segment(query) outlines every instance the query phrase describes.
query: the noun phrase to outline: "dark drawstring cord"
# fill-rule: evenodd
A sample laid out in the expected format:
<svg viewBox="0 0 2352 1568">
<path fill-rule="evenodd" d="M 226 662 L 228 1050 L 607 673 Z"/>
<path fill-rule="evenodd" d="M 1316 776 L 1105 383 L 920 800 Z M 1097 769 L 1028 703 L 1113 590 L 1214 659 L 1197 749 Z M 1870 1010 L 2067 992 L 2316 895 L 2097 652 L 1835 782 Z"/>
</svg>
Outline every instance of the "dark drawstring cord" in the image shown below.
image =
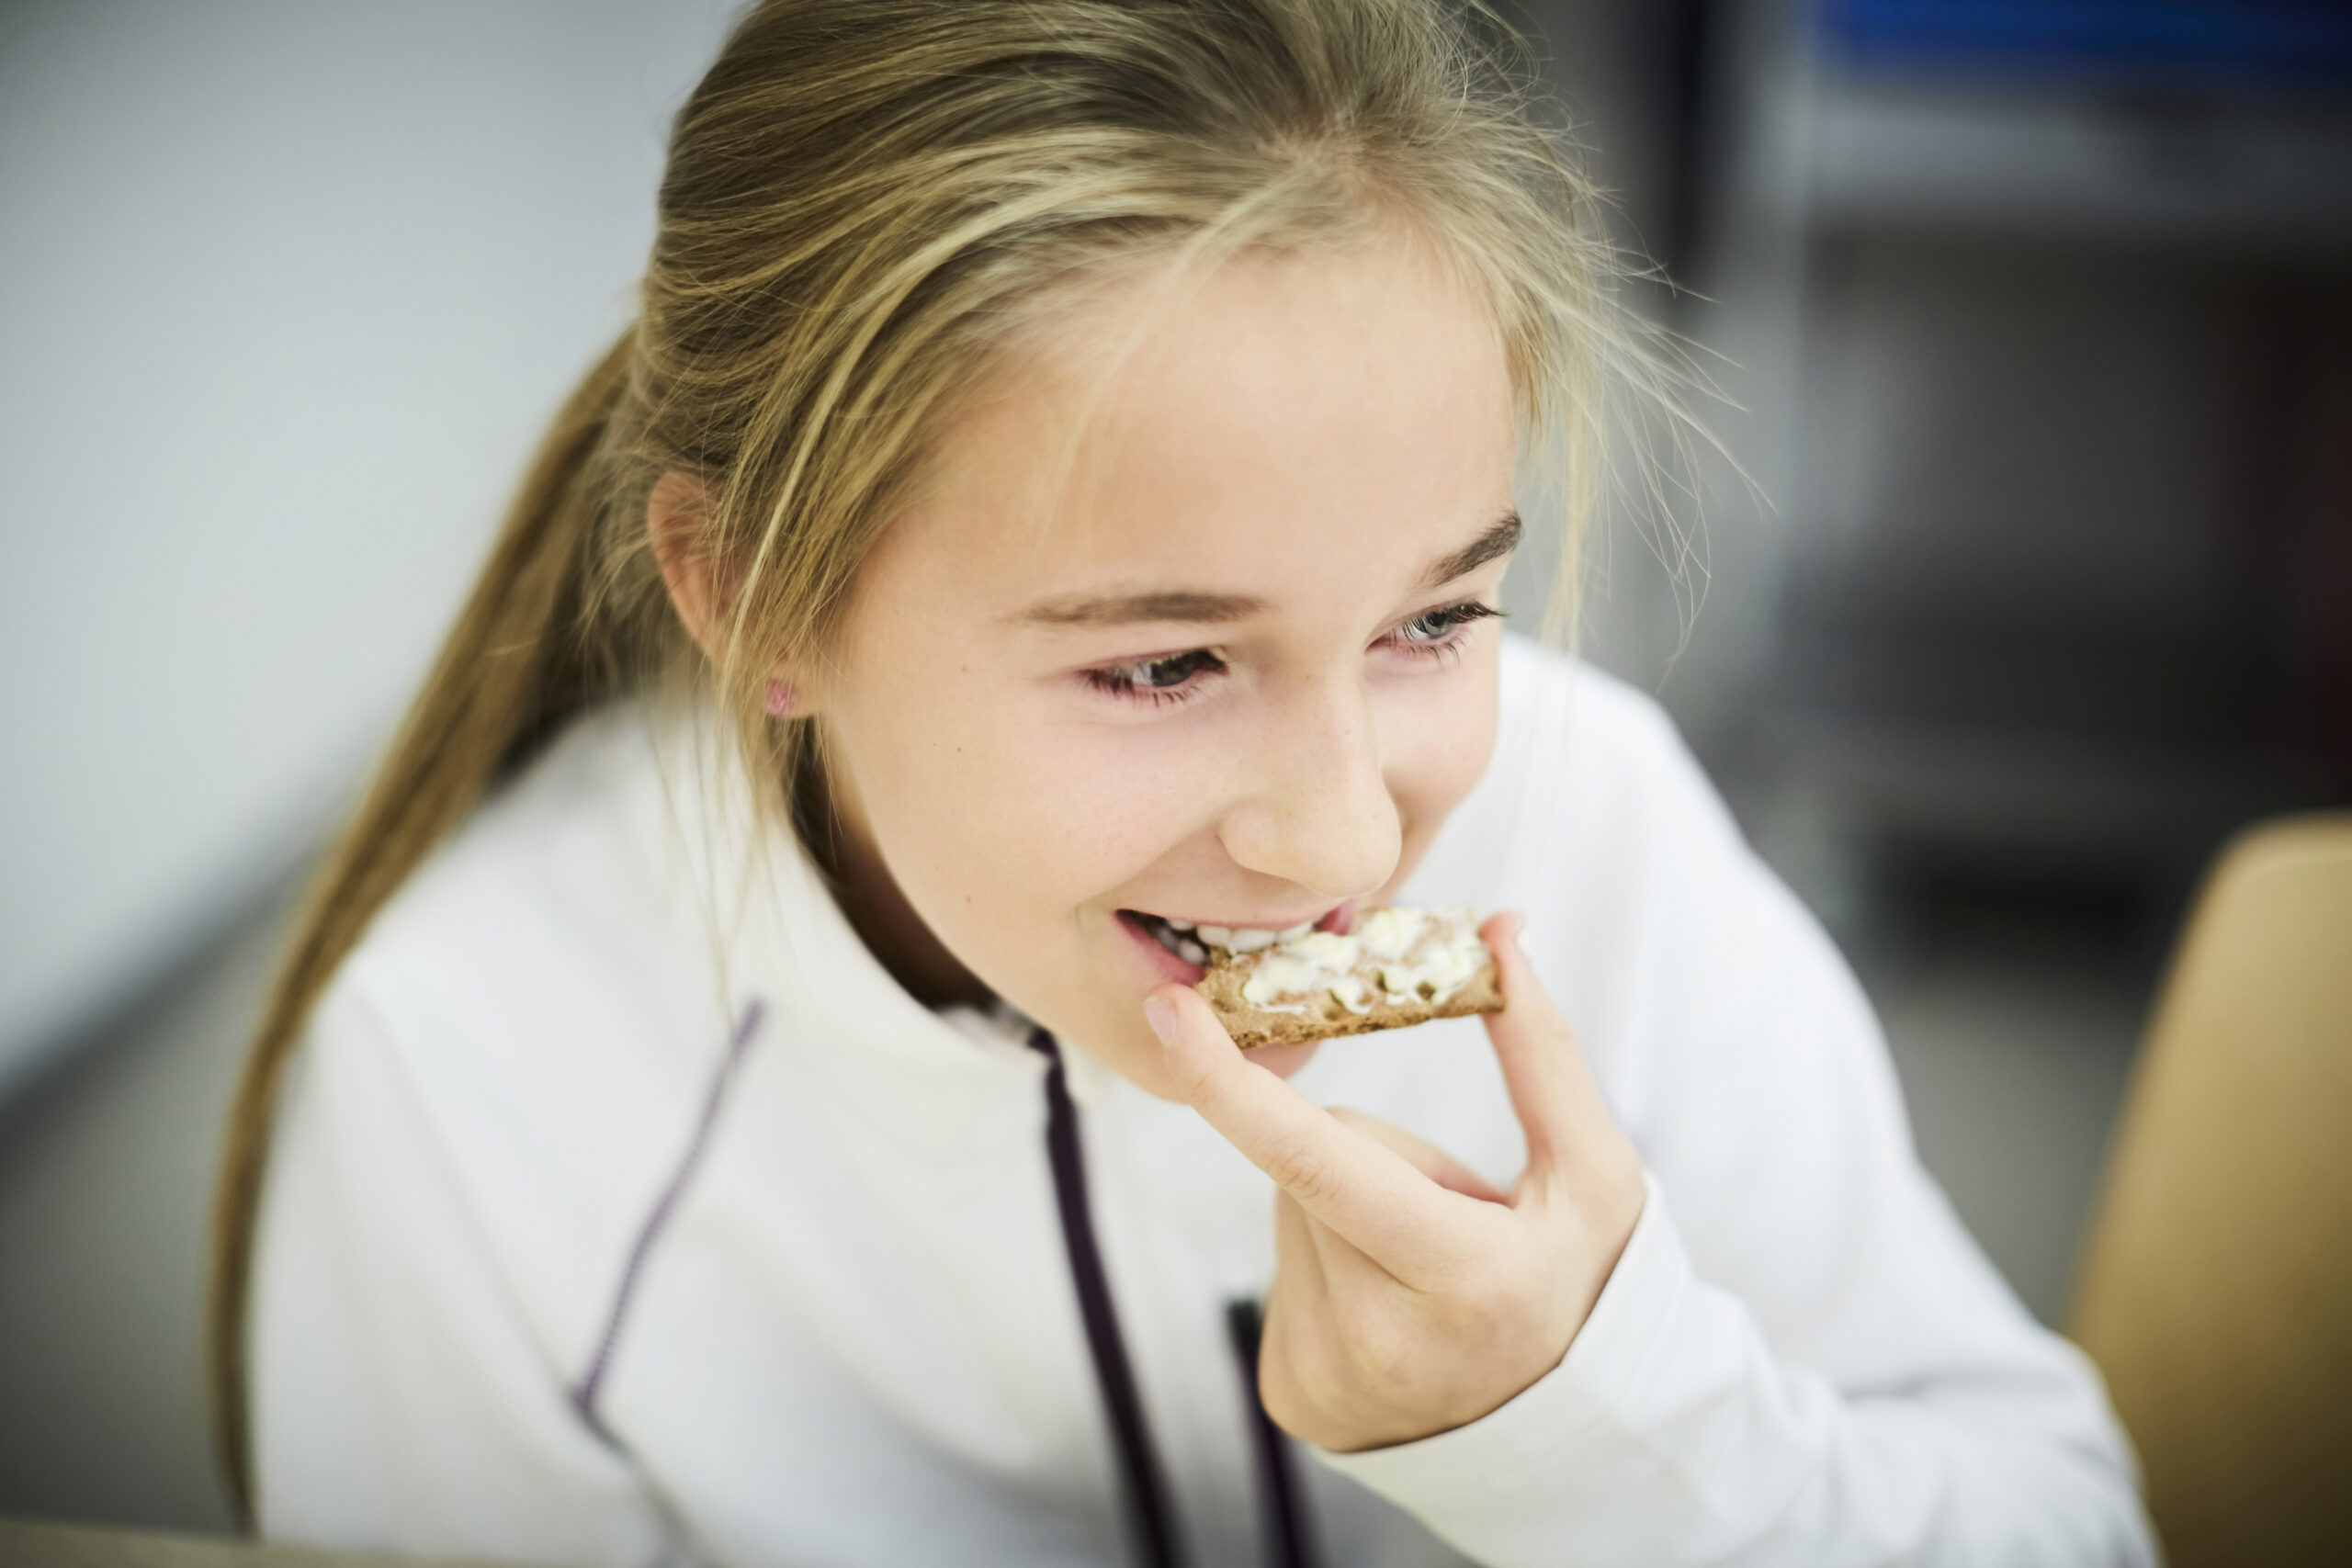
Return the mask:
<svg viewBox="0 0 2352 1568">
<path fill-rule="evenodd" d="M 1227 1328 L 1241 1379 L 1257 1470 L 1267 1562 L 1274 1568 L 1311 1568 L 1316 1557 L 1288 1437 L 1274 1425 L 1263 1405 L 1259 1388 L 1259 1358 L 1263 1328 L 1261 1303 L 1246 1298 L 1229 1303 L 1227 1312 Z"/>
<path fill-rule="evenodd" d="M 1175 1568 L 1182 1561 L 1166 1481 L 1151 1440 L 1093 1230 L 1077 1119 L 1057 1043 L 1046 1031 L 1035 1028 L 1027 1043 L 1046 1058 L 1046 1146 L 1073 1281 L 1119 1461 L 1122 1499 L 1135 1554 L 1142 1568 Z M 1312 1568 L 1316 1557 L 1288 1438 L 1267 1416 L 1258 1391 L 1258 1359 L 1262 1324 L 1260 1303 L 1244 1298 L 1227 1304 L 1227 1325 L 1241 1378 L 1255 1463 L 1267 1562 L 1272 1568 Z"/>
<path fill-rule="evenodd" d="M 764 1002 L 754 997 L 744 1009 L 709 1084 L 692 1134 L 671 1174 L 641 1224 L 627 1257 L 590 1363 L 570 1395 L 575 1410 L 600 1439 L 610 1445 L 614 1440 L 600 1410 L 601 1390 L 609 1371 L 633 1300 L 652 1252 L 706 1157 L 720 1115 L 764 1016 Z"/>
<path fill-rule="evenodd" d="M 1040 1028 L 1033 1032 L 1027 1043 L 1046 1057 L 1046 1146 L 1073 1281 L 1120 1463 L 1121 1493 L 1131 1540 L 1141 1568 L 1177 1568 L 1181 1562 L 1168 1489 L 1148 1427 L 1091 1224 L 1077 1118 L 1057 1043 Z"/>
</svg>

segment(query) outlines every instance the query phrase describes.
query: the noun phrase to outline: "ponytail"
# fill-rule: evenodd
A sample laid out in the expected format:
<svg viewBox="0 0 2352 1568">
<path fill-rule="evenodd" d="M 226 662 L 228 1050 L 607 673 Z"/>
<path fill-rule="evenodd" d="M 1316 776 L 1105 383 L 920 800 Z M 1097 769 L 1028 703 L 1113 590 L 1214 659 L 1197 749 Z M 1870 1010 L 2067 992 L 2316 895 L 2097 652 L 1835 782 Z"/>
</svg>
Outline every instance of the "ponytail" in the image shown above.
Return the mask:
<svg viewBox="0 0 2352 1568">
<path fill-rule="evenodd" d="M 635 333 L 623 335 L 569 399 L 535 457 L 486 568 L 385 757 L 311 888 L 234 1093 L 214 1205 L 207 1334 L 216 1443 L 238 1517 L 250 1524 L 254 1516 L 245 1326 L 259 1197 L 266 1173 L 275 1106 L 287 1062 L 320 995 L 391 895 L 503 774 L 619 677 L 582 633 L 594 594 L 592 542 L 604 498 L 594 474 L 627 385 Z"/>
</svg>

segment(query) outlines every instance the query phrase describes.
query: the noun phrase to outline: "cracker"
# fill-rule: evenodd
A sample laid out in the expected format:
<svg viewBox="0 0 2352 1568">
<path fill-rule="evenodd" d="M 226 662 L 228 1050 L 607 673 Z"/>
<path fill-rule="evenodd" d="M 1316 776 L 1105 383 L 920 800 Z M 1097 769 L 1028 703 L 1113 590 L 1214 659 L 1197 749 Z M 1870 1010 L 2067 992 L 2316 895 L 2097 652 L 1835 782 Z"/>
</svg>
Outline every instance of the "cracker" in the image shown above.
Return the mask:
<svg viewBox="0 0 2352 1568">
<path fill-rule="evenodd" d="M 1360 951 L 1352 966 L 1341 972 L 1328 961 L 1344 953 L 1315 933 L 1303 940 L 1241 954 L 1210 944 L 1207 973 L 1195 987 L 1217 1013 L 1237 1044 L 1246 1050 L 1272 1044 L 1299 1043 L 1409 1026 L 1432 1020 L 1499 1011 L 1504 1007 L 1496 964 L 1476 938 L 1467 908 L 1366 910 L 1357 919 L 1358 948 L 1364 931 L 1395 933 L 1397 920 L 1420 923 L 1422 937 L 1395 958 Z M 1481 964 L 1459 983 L 1391 993 L 1382 982 L 1384 971 L 1393 978 L 1412 971 L 1416 956 L 1427 956 L 1437 943 L 1476 945 Z M 1294 977 L 1304 949 L 1325 962 L 1309 965 L 1316 979 L 1331 982 L 1310 990 L 1285 990 L 1253 1000 L 1243 990 L 1274 959 L 1291 960 Z"/>
</svg>

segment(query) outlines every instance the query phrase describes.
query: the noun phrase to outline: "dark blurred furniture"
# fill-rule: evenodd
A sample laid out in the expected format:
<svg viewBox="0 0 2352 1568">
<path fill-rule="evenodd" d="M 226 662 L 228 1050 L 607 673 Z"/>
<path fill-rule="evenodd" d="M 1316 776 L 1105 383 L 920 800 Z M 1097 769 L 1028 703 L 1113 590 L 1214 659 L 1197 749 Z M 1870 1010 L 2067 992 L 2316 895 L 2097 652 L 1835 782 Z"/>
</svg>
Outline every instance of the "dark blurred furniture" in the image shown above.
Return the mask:
<svg viewBox="0 0 2352 1568">
<path fill-rule="evenodd" d="M 2352 8 L 2301 0 L 1746 0 L 1728 10 L 1704 289 L 1720 299 L 1755 468 L 1781 513 L 1767 572 L 1779 583 L 1747 694 L 1746 755 L 1872 850 L 1920 860 L 2180 880 L 2243 821 L 2352 799 Z"/>
<path fill-rule="evenodd" d="M 2198 904 L 2158 1003 L 2110 1157 L 2106 1190 L 2086 1247 L 2070 1331 L 2099 1364 L 2143 1460 L 2150 1505 L 2175 1568 L 2352 1562 L 2352 813 L 2289 819 L 2243 834 L 2222 858 Z"/>
</svg>

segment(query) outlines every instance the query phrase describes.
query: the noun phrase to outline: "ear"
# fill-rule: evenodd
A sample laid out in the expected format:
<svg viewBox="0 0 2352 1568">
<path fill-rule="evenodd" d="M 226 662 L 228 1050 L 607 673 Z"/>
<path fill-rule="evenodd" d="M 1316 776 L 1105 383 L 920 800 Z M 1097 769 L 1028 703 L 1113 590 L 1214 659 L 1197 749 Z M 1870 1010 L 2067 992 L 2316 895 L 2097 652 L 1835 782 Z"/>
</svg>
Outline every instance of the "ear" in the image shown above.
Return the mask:
<svg viewBox="0 0 2352 1568">
<path fill-rule="evenodd" d="M 648 538 L 672 603 L 690 636 L 709 656 L 718 598 L 713 560 L 696 547 L 707 513 L 709 492 L 700 479 L 681 469 L 663 472 L 651 490 L 647 507 Z"/>
<path fill-rule="evenodd" d="M 656 481 L 646 506 L 648 537 L 672 604 L 686 630 L 715 666 L 719 653 L 714 645 L 721 634 L 728 590 L 718 562 L 700 547 L 702 531 L 708 516 L 709 492 L 701 479 L 683 470 L 669 470 Z M 789 694 L 789 710 L 794 716 L 810 716 L 816 705 L 810 683 L 781 665 L 769 673 L 771 684 L 780 684 Z"/>
</svg>

